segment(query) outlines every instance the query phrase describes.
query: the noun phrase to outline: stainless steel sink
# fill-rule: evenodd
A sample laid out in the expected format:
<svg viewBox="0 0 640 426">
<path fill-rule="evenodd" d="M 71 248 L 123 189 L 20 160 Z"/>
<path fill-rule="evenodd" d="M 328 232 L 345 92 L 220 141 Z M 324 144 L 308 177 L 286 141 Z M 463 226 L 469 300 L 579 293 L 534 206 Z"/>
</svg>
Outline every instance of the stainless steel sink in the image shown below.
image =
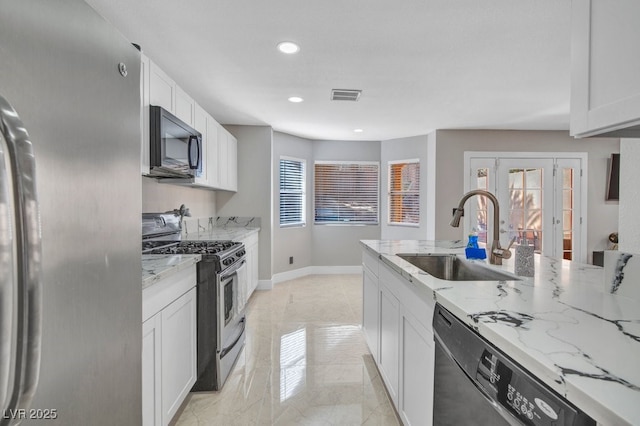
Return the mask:
<svg viewBox="0 0 640 426">
<path fill-rule="evenodd" d="M 513 275 L 493 270 L 480 264 L 467 261 L 462 259 L 455 255 L 449 254 L 396 254 L 398 256 L 429 274 L 440 279 L 454 281 L 511 281 L 520 279 Z"/>
</svg>

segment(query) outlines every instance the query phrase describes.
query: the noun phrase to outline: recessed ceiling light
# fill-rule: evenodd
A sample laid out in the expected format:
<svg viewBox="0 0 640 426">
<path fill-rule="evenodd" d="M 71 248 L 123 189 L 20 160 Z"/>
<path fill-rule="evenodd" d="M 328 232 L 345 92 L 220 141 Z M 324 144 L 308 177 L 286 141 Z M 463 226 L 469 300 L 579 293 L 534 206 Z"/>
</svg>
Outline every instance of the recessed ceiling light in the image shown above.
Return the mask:
<svg viewBox="0 0 640 426">
<path fill-rule="evenodd" d="M 282 53 L 289 54 L 294 54 L 300 51 L 300 47 L 296 44 L 292 42 L 286 41 L 278 44 L 277 47 Z"/>
<path fill-rule="evenodd" d="M 354 132 L 358 133 L 362 133 L 363 131 L 363 129 L 357 128 L 353 130 Z"/>
<path fill-rule="evenodd" d="M 298 103 L 303 102 L 303 98 L 295 96 L 291 96 L 293 97 L 289 97 L 288 100 L 293 103 Z"/>
</svg>

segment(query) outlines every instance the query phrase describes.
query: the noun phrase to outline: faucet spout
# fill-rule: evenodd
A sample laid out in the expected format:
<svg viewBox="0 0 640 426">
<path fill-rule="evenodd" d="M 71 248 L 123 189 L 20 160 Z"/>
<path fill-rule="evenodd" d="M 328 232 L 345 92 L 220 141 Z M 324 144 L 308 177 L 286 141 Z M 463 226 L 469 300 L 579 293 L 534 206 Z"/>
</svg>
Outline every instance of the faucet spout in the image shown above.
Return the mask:
<svg viewBox="0 0 640 426">
<path fill-rule="evenodd" d="M 464 205 L 467 200 L 473 196 L 479 195 L 488 198 L 493 205 L 493 239 L 489 259 L 490 264 L 502 265 L 502 258 L 508 258 L 512 255 L 508 248 L 506 249 L 501 248 L 499 238 L 499 222 L 500 218 L 498 201 L 495 195 L 485 190 L 478 189 L 470 191 L 463 195 L 455 211 L 454 216 L 450 223 L 451 227 L 459 227 L 461 218 L 464 211 Z"/>
</svg>

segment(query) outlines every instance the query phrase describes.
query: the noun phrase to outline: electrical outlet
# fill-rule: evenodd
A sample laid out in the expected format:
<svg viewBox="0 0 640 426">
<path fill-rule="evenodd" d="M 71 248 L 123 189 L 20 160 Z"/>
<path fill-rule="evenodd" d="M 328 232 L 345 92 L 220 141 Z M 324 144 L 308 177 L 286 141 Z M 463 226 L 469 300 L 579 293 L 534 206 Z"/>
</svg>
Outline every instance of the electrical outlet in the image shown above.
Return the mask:
<svg viewBox="0 0 640 426">
<path fill-rule="evenodd" d="M 293 256 L 290 256 L 289 259 L 289 264 L 293 264 L 294 263 L 294 259 Z"/>
</svg>

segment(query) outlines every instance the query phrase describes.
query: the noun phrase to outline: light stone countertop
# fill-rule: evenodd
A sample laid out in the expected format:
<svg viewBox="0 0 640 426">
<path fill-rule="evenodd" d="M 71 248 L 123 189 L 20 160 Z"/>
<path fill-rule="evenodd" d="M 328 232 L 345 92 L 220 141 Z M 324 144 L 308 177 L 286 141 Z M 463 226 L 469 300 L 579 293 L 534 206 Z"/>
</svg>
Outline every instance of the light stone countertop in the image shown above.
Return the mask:
<svg viewBox="0 0 640 426">
<path fill-rule="evenodd" d="M 190 255 L 154 255 L 142 254 L 142 288 L 143 290 L 157 282 L 191 266 L 196 264 L 200 261 L 202 256 L 200 254 Z"/>
<path fill-rule="evenodd" d="M 464 257 L 464 243 L 460 241 L 394 241 L 364 240 L 360 243 L 389 267 L 419 285 L 439 303 L 549 386 L 603 425 L 640 425 L 640 303 L 629 298 L 604 292 L 604 268 L 535 255 L 535 276 L 517 281 L 470 281 L 460 282 L 439 280 L 395 255 L 399 253 L 455 253 Z M 501 266 L 487 264 L 488 267 L 514 273 L 513 256 Z"/>
</svg>

